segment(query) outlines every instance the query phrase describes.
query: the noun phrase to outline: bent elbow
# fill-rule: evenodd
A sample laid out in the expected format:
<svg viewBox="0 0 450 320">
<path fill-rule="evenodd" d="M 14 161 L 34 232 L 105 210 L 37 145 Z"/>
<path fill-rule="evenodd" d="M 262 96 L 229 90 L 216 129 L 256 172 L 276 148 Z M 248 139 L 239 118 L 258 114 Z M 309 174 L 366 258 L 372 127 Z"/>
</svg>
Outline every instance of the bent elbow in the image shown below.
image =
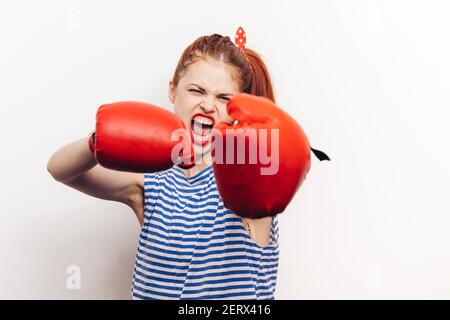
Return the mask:
<svg viewBox="0 0 450 320">
<path fill-rule="evenodd" d="M 48 173 L 52 176 L 53 179 L 59 182 L 61 181 L 60 177 L 57 175 L 54 163 L 52 160 L 52 158 L 51 157 L 47 163 L 47 169 Z"/>
</svg>

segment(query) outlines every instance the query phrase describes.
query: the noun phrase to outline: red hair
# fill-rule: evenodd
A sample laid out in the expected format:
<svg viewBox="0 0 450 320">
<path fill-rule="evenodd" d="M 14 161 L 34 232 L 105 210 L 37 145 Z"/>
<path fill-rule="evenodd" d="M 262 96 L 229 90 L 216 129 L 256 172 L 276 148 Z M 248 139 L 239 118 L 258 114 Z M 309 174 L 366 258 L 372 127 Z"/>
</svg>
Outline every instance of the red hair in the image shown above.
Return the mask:
<svg viewBox="0 0 450 320">
<path fill-rule="evenodd" d="M 211 34 L 213 35 L 200 37 L 187 47 L 182 54 L 174 73 L 173 78 L 173 83 L 176 88 L 179 82 L 189 65 L 201 59 L 212 58 L 223 62 L 230 66 L 232 71 L 232 77 L 239 85 L 240 91 L 258 96 L 266 97 L 275 103 L 275 95 L 270 76 L 267 68 L 264 62 L 258 53 L 248 48 L 244 48 L 245 54 L 231 40 L 228 36 L 224 36 L 217 34 Z"/>
</svg>

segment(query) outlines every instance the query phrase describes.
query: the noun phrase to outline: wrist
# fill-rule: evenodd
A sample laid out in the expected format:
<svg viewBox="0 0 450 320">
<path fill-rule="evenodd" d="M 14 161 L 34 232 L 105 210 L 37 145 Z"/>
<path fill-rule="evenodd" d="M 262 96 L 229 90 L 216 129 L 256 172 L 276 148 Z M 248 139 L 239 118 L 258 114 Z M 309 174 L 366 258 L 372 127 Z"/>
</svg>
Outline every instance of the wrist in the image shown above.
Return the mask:
<svg viewBox="0 0 450 320">
<path fill-rule="evenodd" d="M 95 130 L 93 131 L 89 134 L 88 142 L 89 146 L 90 151 L 91 149 L 92 154 L 95 154 L 95 142 L 96 134 Z"/>
</svg>

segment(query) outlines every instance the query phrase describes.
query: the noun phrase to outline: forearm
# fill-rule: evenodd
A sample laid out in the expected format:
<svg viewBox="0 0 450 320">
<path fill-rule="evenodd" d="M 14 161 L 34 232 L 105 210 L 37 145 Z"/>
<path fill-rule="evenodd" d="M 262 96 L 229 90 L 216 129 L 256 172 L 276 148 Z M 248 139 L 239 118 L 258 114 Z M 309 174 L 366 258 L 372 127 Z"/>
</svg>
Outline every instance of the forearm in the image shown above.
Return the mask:
<svg viewBox="0 0 450 320">
<path fill-rule="evenodd" d="M 49 160 L 47 165 L 47 169 L 56 181 L 68 181 L 87 171 L 95 166 L 97 162 L 89 147 L 89 136 L 80 139 L 63 146 L 54 153 Z"/>
</svg>

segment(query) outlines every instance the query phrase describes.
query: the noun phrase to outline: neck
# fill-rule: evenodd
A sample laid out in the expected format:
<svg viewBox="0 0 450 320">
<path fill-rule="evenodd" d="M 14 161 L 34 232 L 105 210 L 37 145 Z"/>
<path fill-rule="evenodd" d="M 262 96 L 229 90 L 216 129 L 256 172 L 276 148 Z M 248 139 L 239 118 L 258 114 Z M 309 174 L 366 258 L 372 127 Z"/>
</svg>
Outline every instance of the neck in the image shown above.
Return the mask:
<svg viewBox="0 0 450 320">
<path fill-rule="evenodd" d="M 195 166 L 187 170 L 185 170 L 185 175 L 189 177 L 191 177 L 197 174 L 207 167 L 209 165 L 205 164 L 196 164 Z"/>
<path fill-rule="evenodd" d="M 212 164 L 212 159 L 211 154 L 212 153 L 208 152 L 204 154 L 203 154 L 201 158 L 201 159 L 198 160 L 195 166 L 189 169 L 184 171 L 186 176 L 190 177 L 195 175 L 203 170 Z"/>
</svg>

